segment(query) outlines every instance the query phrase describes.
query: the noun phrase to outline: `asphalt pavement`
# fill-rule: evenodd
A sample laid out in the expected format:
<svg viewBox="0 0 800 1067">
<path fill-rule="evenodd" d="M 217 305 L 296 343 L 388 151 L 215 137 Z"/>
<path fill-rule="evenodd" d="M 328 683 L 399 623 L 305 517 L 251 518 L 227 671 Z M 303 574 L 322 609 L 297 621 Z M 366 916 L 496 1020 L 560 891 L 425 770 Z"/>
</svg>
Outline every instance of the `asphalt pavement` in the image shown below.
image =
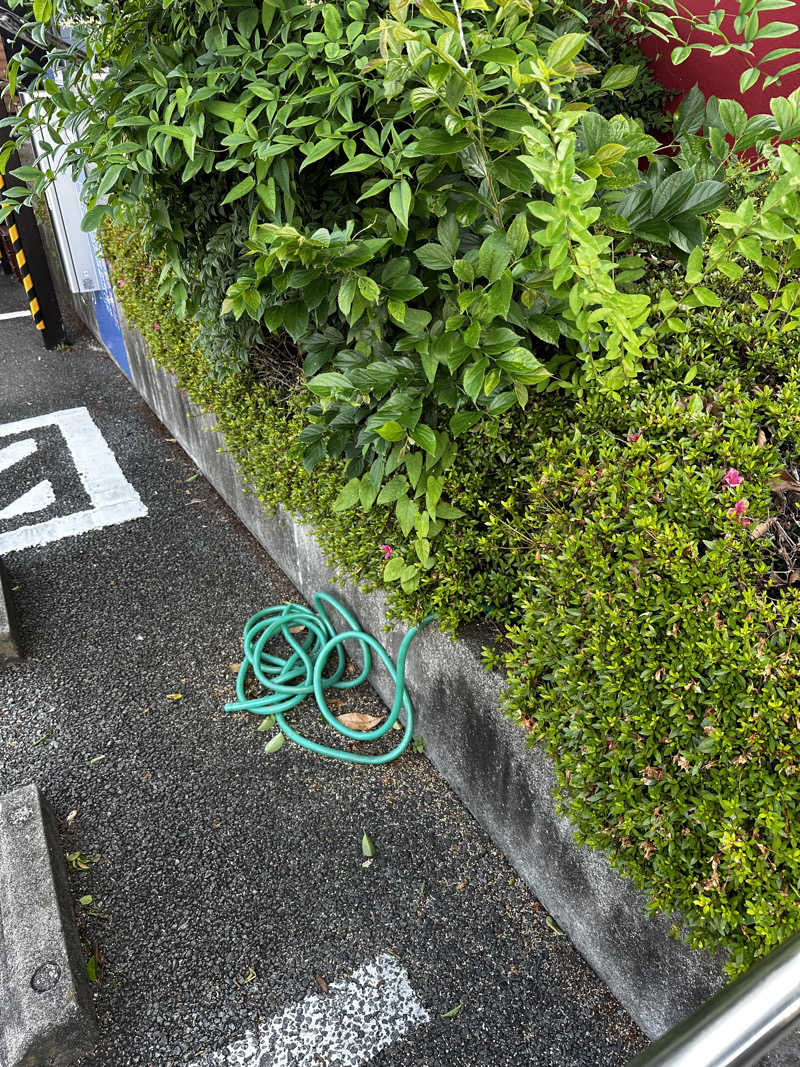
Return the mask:
<svg viewBox="0 0 800 1067">
<path fill-rule="evenodd" d="M 320 759 L 290 744 L 266 756 L 257 719 L 221 710 L 231 697 L 243 623 L 255 610 L 300 596 L 210 487 L 100 347 L 92 343 L 47 353 L 29 318 L 0 319 L 0 449 L 16 442 L 19 458 L 0 473 L 0 541 L 19 610 L 25 661 L 0 669 L 0 793 L 34 780 L 68 826 L 72 884 L 87 951 L 100 964 L 93 988 L 102 1043 L 86 1067 L 187 1067 L 198 1062 L 255 1066 L 364 1063 L 385 1067 L 617 1067 L 646 1044 L 631 1020 L 565 937 L 548 925 L 545 911 L 423 756 L 412 751 L 385 767 L 363 768 Z M 76 409 L 100 431 L 120 476 L 113 492 L 127 494 L 130 510 L 104 513 L 81 471 L 59 415 Z M 385 996 L 367 1051 L 348 1057 L 337 1028 L 347 1026 L 355 1050 L 376 995 Z M 384 709 L 369 689 L 348 696 L 336 710 L 381 715 Z M 25 306 L 22 290 L 0 275 L 0 315 Z M 273 1052 L 290 1023 L 307 1035 L 305 1051 Z M 78 532 L 75 517 L 94 511 L 108 517 Z M 366 830 L 378 854 L 366 867 L 360 842 Z M 309 1043 L 310 1017 L 329 1031 Z M 36 510 L 18 511 L 23 496 Z"/>
</svg>

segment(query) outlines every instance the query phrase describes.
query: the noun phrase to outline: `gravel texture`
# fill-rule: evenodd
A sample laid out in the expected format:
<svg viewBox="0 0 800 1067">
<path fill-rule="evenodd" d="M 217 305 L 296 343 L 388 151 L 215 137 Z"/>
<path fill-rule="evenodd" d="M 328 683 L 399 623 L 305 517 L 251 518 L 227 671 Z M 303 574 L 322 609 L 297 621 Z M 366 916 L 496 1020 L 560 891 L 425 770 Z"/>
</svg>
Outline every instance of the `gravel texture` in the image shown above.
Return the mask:
<svg viewBox="0 0 800 1067">
<path fill-rule="evenodd" d="M 47 353 L 28 320 L 0 321 L 0 423 L 85 404 L 150 513 L 146 518 L 10 554 L 6 559 L 20 610 L 25 662 L 0 668 L 0 793 L 35 779 L 62 819 L 74 810 L 67 847 L 87 857 L 88 869 L 72 871 L 75 898 L 93 896 L 81 910 L 87 950 L 95 950 L 101 968 L 94 992 L 102 1045 L 87 1067 L 184 1066 L 205 1052 L 226 1046 L 271 1017 L 385 952 L 396 955 L 433 1021 L 406 1034 L 371 1061 L 380 1066 L 609 1067 L 623 1063 L 646 1043 L 632 1022 L 566 939 L 548 927 L 544 911 L 422 755 L 409 753 L 386 768 L 362 768 L 319 759 L 291 745 L 266 757 L 257 720 L 221 711 L 234 692 L 231 665 L 241 658 L 241 628 L 253 611 L 299 596 L 172 441 L 107 357 L 91 346 Z M 45 455 L 57 495 L 75 491 L 67 450 L 51 447 Z M 385 713 L 368 688 L 347 696 L 340 710 Z M 0 276 L 0 309 L 21 305 L 10 281 Z M 360 840 L 365 829 L 378 848 L 374 863 L 364 867 Z M 0 499 L 8 497 L 13 468 L 2 476 Z M 300 708 L 294 721 L 314 721 L 314 708 Z M 453 1019 L 440 1018 L 460 1003 L 464 1009 Z"/>
</svg>

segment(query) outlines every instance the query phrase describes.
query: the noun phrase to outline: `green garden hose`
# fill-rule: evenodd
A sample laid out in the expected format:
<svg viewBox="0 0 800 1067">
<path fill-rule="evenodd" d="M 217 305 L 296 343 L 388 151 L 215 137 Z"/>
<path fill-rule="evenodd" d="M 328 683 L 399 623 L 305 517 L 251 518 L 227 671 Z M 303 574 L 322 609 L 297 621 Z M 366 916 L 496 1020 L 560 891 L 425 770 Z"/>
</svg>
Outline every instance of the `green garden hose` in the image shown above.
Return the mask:
<svg viewBox="0 0 800 1067">
<path fill-rule="evenodd" d="M 401 644 L 395 665 L 381 643 L 361 628 L 356 618 L 333 596 L 320 591 L 312 597 L 316 611 L 301 605 L 290 603 L 264 609 L 251 617 L 243 628 L 244 659 L 238 672 L 236 683 L 237 701 L 224 705 L 227 711 L 246 711 L 259 715 L 272 715 L 284 735 L 302 747 L 317 754 L 353 763 L 374 765 L 387 763 L 402 755 L 413 734 L 413 708 L 405 686 L 405 663 L 411 642 L 419 629 L 433 619 L 433 614 L 408 631 Z M 372 651 L 378 654 L 395 683 L 394 703 L 387 719 L 371 731 L 358 731 L 345 726 L 330 712 L 325 697 L 325 689 L 351 689 L 363 683 L 372 671 Z M 341 735 L 362 742 L 380 739 L 395 725 L 402 705 L 405 711 L 405 726 L 401 740 L 391 751 L 377 755 L 352 753 L 317 743 L 298 733 L 286 720 L 283 714 L 313 694 L 324 719 Z M 364 667 L 356 679 L 342 680 L 347 663 L 341 645 L 349 639 L 359 642 Z M 276 635 L 281 635 L 293 651 L 286 659 L 265 651 L 268 643 Z M 249 699 L 244 690 L 250 670 L 267 693 Z M 326 603 L 342 616 L 350 628 L 337 634 L 325 609 Z M 337 660 L 335 672 L 325 677 L 326 665 L 335 651 Z M 305 639 L 299 640 L 302 629 L 306 631 Z"/>
</svg>

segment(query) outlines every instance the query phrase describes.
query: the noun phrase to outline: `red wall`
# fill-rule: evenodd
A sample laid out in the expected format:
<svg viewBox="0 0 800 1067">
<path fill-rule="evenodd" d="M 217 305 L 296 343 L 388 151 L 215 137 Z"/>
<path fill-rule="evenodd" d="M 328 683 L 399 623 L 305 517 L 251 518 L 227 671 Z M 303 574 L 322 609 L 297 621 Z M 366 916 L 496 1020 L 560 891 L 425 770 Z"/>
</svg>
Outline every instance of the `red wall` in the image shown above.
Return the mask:
<svg viewBox="0 0 800 1067">
<path fill-rule="evenodd" d="M 731 52 L 724 56 L 711 58 L 707 52 L 695 51 L 678 67 L 673 66 L 669 57 L 674 44 L 651 38 L 643 43 L 642 51 L 652 59 L 653 74 L 668 88 L 687 92 L 696 82 L 705 96 L 738 99 L 750 114 L 769 112 L 769 100 L 775 96 L 784 96 L 800 86 L 800 70 L 783 78 L 781 84 L 772 84 L 765 92 L 761 87 L 762 77 L 758 84 L 742 95 L 739 91 L 739 76 L 749 65 L 739 53 Z M 777 48 L 800 47 L 800 10 L 796 7 L 764 13 L 760 19 L 762 26 L 769 20 L 797 24 L 798 33 L 782 38 L 771 38 L 754 44 L 754 56 L 760 57 Z M 717 7 L 730 13 L 723 22 L 722 27 L 731 39 L 740 39 L 733 31 L 733 16 L 738 13 L 738 3 L 734 0 L 721 0 Z M 697 15 L 704 16 L 713 8 L 712 0 L 689 0 L 687 7 Z M 784 66 L 800 61 L 800 56 L 770 62 L 766 69 L 771 73 L 776 73 Z M 696 34 L 690 40 L 711 41 L 707 34 Z"/>
</svg>

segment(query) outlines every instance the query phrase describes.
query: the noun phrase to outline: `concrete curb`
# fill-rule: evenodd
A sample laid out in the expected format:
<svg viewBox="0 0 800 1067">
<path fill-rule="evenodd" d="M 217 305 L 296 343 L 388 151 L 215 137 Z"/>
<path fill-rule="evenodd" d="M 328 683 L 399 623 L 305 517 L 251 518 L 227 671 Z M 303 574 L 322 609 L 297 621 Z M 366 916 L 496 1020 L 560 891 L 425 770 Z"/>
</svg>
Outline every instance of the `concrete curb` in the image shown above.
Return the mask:
<svg viewBox="0 0 800 1067">
<path fill-rule="evenodd" d="M 54 817 L 35 785 L 28 785 L 0 797 L 0 1067 L 67 1067 L 80 1061 L 94 1047 L 96 1028 L 84 960 L 73 917 L 68 878 Z"/>
<path fill-rule="evenodd" d="M 12 595 L 10 579 L 4 565 L 0 559 L 0 664 L 7 662 L 15 662 L 21 659 L 21 648 L 18 636 L 17 616 Z"/>
</svg>

